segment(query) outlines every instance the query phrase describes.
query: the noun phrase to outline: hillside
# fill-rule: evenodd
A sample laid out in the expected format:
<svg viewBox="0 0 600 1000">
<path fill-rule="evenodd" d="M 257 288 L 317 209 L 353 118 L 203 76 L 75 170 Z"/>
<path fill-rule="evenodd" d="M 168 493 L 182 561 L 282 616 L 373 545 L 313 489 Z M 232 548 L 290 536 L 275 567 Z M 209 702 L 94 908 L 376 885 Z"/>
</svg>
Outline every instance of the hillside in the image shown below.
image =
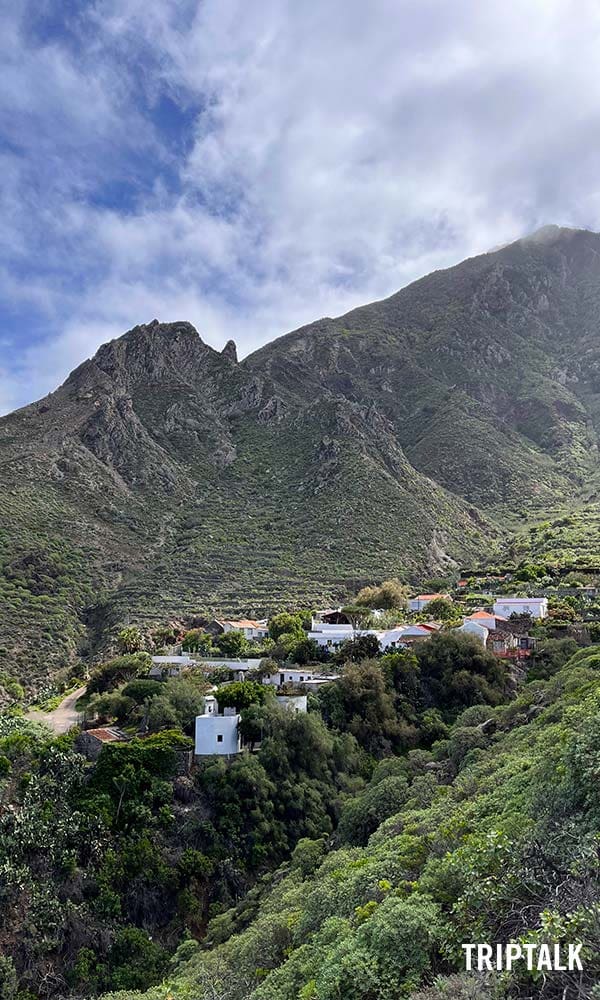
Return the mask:
<svg viewBox="0 0 600 1000">
<path fill-rule="evenodd" d="M 111 626 L 127 620 L 141 622 L 210 611 L 264 613 L 284 605 L 321 603 L 345 596 L 362 584 L 393 575 L 414 579 L 451 570 L 462 561 L 479 562 L 524 518 L 539 518 L 550 505 L 557 515 L 596 499 L 600 410 L 600 234 L 549 227 L 534 236 L 421 279 L 386 300 L 365 306 L 337 319 L 323 319 L 277 340 L 238 363 L 232 342 L 220 354 L 205 344 L 189 323 L 146 324 L 105 345 L 50 396 L 0 420 L 0 671 L 37 686 L 56 669 L 91 649 Z M 586 553 L 600 552 L 594 531 L 583 543 Z"/>
<path fill-rule="evenodd" d="M 366 787 L 346 809 L 334 838 L 301 839 L 288 863 L 237 907 L 214 918 L 202 943 L 184 941 L 172 961 L 166 983 L 142 995 L 148 1000 L 197 1000 L 210 997 L 237 1000 L 376 1000 L 524 1000 L 598 997 L 599 953 L 599 877 L 597 835 L 600 802 L 596 777 L 599 724 L 598 646 L 579 651 L 550 681 L 527 684 L 516 701 L 496 708 L 476 704 L 462 713 L 446 738 L 433 746 L 433 755 L 421 750 L 380 762 Z M 582 943 L 583 972 L 528 973 L 521 964 L 509 975 L 465 975 L 462 942 L 508 941 Z M 128 988 L 110 996 L 112 1000 L 134 1000 L 143 994 Z"/>
</svg>

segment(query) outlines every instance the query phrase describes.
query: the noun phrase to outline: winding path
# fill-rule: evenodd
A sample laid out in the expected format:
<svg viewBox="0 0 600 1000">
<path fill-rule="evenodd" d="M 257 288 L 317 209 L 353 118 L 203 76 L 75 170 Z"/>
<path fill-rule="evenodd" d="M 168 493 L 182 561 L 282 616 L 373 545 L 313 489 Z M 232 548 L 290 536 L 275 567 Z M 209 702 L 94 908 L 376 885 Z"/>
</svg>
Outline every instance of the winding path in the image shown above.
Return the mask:
<svg viewBox="0 0 600 1000">
<path fill-rule="evenodd" d="M 87 687 L 83 686 L 66 696 L 57 708 L 49 712 L 44 712 L 36 710 L 31 710 L 25 716 L 32 721 L 44 723 L 50 727 L 55 734 L 60 734 L 68 731 L 72 726 L 77 725 L 81 722 L 82 714 L 76 710 L 76 704 L 86 691 Z"/>
</svg>

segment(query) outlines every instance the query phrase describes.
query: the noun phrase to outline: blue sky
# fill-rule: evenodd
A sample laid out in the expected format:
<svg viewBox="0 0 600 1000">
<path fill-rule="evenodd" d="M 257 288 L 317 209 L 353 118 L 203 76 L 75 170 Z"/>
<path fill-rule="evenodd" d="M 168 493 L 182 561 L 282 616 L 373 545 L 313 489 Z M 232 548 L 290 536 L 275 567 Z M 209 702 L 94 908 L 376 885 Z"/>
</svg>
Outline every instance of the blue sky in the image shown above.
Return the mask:
<svg viewBox="0 0 600 1000">
<path fill-rule="evenodd" d="M 257 4 L 242 0 L 40 0 L 15 4 L 0 0 L 0 321 L 0 414 L 45 394 L 101 344 L 141 321 L 188 319 L 215 348 L 232 336 L 243 354 L 298 325 L 391 293 L 415 277 L 502 243 L 549 222 L 600 229 L 600 76 L 597 72 L 600 12 L 593 0 L 524 0 L 519 5 L 491 0 L 336 0 L 262 0 Z"/>
</svg>

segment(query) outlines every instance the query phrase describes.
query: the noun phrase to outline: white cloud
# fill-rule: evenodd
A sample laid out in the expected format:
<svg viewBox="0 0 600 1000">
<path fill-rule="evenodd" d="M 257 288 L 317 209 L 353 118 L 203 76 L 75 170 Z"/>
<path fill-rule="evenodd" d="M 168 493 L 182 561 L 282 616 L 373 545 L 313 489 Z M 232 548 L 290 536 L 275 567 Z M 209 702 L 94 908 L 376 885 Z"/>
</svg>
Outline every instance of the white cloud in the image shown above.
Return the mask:
<svg viewBox="0 0 600 1000">
<path fill-rule="evenodd" d="M 420 274 L 509 240 L 548 221 L 599 228 L 600 90 L 597 62 L 600 11 L 591 1 L 531 0 L 519 5 L 433 0 L 331 0 L 326 5 L 285 1 L 207 0 L 183 3 L 172 0 L 99 0 L 77 24 L 77 46 L 55 39 L 44 48 L 25 40 L 11 21 L 10 54 L 0 75 L 10 106 L 0 117 L 7 126 L 9 148 L 0 203 L 0 286 L 10 305 L 28 300 L 48 316 L 49 336 L 31 347 L 24 342 L 18 364 L 9 355 L 0 374 L 0 409 L 50 389 L 103 340 L 150 318 L 191 320 L 215 347 L 234 336 L 243 354 L 288 329 L 390 293 Z M 162 94 L 189 113 L 189 136 L 168 136 L 151 114 Z M 131 182 L 139 196 L 125 205 L 97 195 L 110 183 Z"/>
</svg>

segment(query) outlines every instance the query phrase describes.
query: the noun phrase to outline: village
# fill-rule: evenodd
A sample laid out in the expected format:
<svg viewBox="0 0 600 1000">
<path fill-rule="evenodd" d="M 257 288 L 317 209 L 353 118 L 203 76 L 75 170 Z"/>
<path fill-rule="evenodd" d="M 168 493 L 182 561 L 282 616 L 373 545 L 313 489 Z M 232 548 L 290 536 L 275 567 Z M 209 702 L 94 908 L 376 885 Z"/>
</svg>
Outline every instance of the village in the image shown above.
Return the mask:
<svg viewBox="0 0 600 1000">
<path fill-rule="evenodd" d="M 220 704 L 219 688 L 251 681 L 268 687 L 277 706 L 294 713 L 307 713 L 309 696 L 340 679 L 341 662 L 359 649 L 366 658 L 407 650 L 437 634 L 453 633 L 470 637 L 498 659 L 522 665 L 536 649 L 535 625 L 548 618 L 548 597 L 500 595 L 466 613 L 460 598 L 461 580 L 453 597 L 449 592 L 420 593 L 407 598 L 403 616 L 378 608 L 366 609 L 356 605 L 317 610 L 305 617 L 302 650 L 284 660 L 272 658 L 273 623 L 287 613 L 269 619 L 218 619 L 204 621 L 202 629 L 193 629 L 167 649 L 152 652 L 147 678 L 156 682 L 193 675 L 207 678 L 202 711 L 195 718 L 191 759 L 233 758 L 246 748 L 240 725 L 241 716 L 239 706 Z M 100 724 L 86 713 L 83 732 L 76 743 L 89 760 L 97 759 L 104 744 L 122 742 L 130 737 L 115 725 Z M 224 647 L 247 655 L 219 654 L 218 643 Z M 389 625 L 394 617 L 411 619 Z"/>
</svg>

